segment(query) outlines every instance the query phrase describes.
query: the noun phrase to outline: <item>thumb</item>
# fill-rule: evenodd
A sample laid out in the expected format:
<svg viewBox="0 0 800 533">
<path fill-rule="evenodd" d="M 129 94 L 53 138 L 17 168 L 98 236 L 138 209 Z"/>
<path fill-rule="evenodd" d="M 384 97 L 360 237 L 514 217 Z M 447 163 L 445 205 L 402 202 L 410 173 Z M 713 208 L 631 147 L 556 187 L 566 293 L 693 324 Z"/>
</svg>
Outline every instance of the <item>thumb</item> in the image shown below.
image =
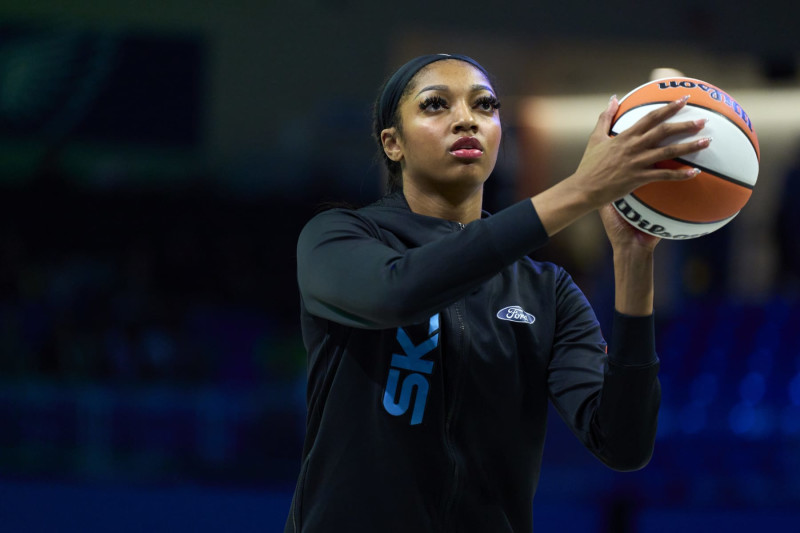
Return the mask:
<svg viewBox="0 0 800 533">
<path fill-rule="evenodd" d="M 595 130 L 592 134 L 597 135 L 602 135 L 604 138 L 609 136 L 609 134 L 614 116 L 619 108 L 619 103 L 616 95 L 613 95 L 609 100 L 607 108 L 600 114 Z"/>
</svg>

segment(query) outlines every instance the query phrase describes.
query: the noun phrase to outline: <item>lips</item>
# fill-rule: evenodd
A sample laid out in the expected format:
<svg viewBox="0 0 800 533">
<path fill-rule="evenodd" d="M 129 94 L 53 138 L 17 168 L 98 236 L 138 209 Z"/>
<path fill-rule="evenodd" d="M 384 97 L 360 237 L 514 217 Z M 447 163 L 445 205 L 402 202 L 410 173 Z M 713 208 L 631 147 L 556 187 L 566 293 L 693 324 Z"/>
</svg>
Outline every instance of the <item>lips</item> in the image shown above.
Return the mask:
<svg viewBox="0 0 800 533">
<path fill-rule="evenodd" d="M 480 142 L 474 137 L 460 137 L 450 148 L 450 153 L 456 157 L 461 158 L 466 158 L 471 159 L 479 157 L 483 154 L 483 148 Z"/>
<path fill-rule="evenodd" d="M 461 137 L 451 146 L 450 151 L 455 151 L 465 149 L 475 149 L 483 151 L 483 148 L 480 142 L 474 137 Z"/>
</svg>

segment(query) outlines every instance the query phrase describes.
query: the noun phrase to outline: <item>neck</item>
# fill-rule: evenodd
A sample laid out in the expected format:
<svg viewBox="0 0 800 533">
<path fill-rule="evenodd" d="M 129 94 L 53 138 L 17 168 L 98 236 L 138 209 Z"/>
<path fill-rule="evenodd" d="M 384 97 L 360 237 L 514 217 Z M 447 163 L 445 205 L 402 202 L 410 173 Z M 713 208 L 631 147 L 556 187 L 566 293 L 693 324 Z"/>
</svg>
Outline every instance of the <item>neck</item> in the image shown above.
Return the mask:
<svg viewBox="0 0 800 533">
<path fill-rule="evenodd" d="M 413 213 L 440 218 L 465 224 L 480 218 L 481 214 L 483 189 L 482 185 L 472 189 L 444 191 L 423 189 L 409 180 L 404 183 L 403 193 Z"/>
</svg>

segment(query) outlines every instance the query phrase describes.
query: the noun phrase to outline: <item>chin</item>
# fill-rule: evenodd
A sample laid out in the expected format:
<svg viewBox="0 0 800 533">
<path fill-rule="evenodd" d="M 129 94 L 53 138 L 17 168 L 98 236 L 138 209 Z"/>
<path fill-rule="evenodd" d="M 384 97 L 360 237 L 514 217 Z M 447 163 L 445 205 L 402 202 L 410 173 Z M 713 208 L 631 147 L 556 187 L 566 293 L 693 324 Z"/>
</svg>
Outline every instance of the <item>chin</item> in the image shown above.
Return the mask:
<svg viewBox="0 0 800 533">
<path fill-rule="evenodd" d="M 446 180 L 448 181 L 442 186 L 460 195 L 469 195 L 482 188 L 488 177 L 482 175 L 480 176 L 461 176 L 451 180 Z"/>
<path fill-rule="evenodd" d="M 455 173 L 455 177 L 454 181 L 463 182 L 467 182 L 477 184 L 482 184 L 487 181 L 491 173 L 491 172 L 477 164 L 467 164 L 458 169 Z"/>
</svg>

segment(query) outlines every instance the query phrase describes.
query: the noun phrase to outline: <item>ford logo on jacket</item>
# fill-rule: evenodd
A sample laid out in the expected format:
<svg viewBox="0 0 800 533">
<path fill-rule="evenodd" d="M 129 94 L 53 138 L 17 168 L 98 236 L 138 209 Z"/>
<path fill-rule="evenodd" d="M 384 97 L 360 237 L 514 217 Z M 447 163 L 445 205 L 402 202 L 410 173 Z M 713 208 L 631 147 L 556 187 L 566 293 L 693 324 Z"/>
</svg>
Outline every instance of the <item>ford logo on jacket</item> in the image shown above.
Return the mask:
<svg viewBox="0 0 800 533">
<path fill-rule="evenodd" d="M 531 314 L 526 312 L 519 306 L 510 306 L 502 309 L 496 314 L 497 318 L 508 321 L 532 324 L 535 322 L 535 317 Z"/>
</svg>

